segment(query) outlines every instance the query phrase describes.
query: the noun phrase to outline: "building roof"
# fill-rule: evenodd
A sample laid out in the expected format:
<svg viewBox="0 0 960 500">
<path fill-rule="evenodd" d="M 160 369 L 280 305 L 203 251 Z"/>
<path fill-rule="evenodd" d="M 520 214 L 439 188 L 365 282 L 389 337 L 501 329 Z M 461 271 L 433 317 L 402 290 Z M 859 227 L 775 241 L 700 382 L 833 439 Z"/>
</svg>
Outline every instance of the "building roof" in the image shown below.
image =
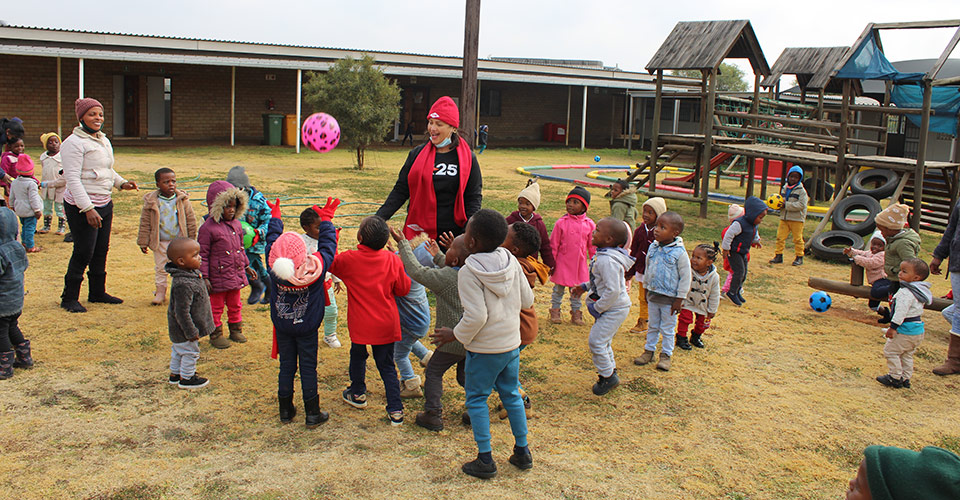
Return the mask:
<svg viewBox="0 0 960 500">
<path fill-rule="evenodd" d="M 807 47 L 799 48 L 785 48 L 771 69 L 771 74 L 761 82 L 761 86 L 766 87 L 775 86 L 784 74 L 791 74 L 796 76 L 798 84 L 801 89 L 824 90 L 828 92 L 837 92 L 840 86 L 831 80 L 830 74 L 836 64 L 846 53 L 849 47 Z"/>
<path fill-rule="evenodd" d="M 716 69 L 727 58 L 741 58 L 748 59 L 755 74 L 766 76 L 770 74 L 770 69 L 749 20 L 731 20 L 729 21 L 709 21 L 681 22 L 676 25 L 646 66 L 647 70 L 652 73 L 657 70 Z"/>
<path fill-rule="evenodd" d="M 319 47 L 250 42 L 85 31 L 17 26 L 0 26 L 0 52 L 15 55 L 183 64 L 313 70 L 325 71 L 337 60 L 347 57 L 359 58 L 369 54 L 388 76 L 416 76 L 460 79 L 462 72 L 462 58 L 458 57 L 358 49 Z M 482 81 L 500 81 L 634 89 L 654 88 L 654 79 L 646 73 L 622 71 L 618 69 L 577 67 L 487 59 L 479 59 L 478 64 L 478 79 Z"/>
</svg>

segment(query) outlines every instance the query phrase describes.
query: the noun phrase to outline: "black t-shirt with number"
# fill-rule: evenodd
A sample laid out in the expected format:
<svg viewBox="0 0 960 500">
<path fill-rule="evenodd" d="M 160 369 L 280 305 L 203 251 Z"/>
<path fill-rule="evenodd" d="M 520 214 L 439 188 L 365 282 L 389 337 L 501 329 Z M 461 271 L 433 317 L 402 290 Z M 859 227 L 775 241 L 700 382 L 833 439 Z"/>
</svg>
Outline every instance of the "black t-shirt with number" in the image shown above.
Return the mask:
<svg viewBox="0 0 960 500">
<path fill-rule="evenodd" d="M 435 154 L 433 173 L 433 183 L 436 197 L 438 234 L 450 231 L 456 235 L 463 234 L 465 227 L 457 226 L 454 215 L 455 202 L 460 183 L 460 166 L 456 148 L 448 152 Z M 409 199 L 409 190 L 408 177 L 410 169 L 425 144 L 412 149 L 399 174 L 395 186 L 383 204 L 377 212 L 378 216 L 388 219 Z M 471 154 L 472 163 L 463 196 L 465 213 L 468 218 L 481 208 L 482 194 L 482 175 L 475 155 Z"/>
</svg>

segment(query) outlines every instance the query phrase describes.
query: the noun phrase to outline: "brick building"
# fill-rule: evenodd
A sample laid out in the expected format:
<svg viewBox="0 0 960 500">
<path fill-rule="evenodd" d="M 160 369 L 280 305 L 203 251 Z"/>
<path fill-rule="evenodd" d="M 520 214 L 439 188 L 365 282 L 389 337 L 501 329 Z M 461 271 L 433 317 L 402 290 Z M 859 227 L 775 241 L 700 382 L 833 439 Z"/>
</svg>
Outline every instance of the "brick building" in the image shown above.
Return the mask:
<svg viewBox="0 0 960 500">
<path fill-rule="evenodd" d="M 99 99 L 105 105 L 105 131 L 114 141 L 160 139 L 223 141 L 227 143 L 258 141 L 262 135 L 262 113 L 299 114 L 298 123 L 313 110 L 298 108 L 298 96 L 307 71 L 324 71 L 337 59 L 371 54 L 384 73 L 401 87 L 404 96 L 392 135 L 386 130 L 387 139 L 399 139 L 406 123 L 413 119 L 419 132 L 424 129 L 427 109 L 437 97 L 460 95 L 461 58 L 385 52 L 61 30 L 0 25 L 0 116 L 23 118 L 30 133 L 57 129 L 68 132 L 74 126 L 73 101 L 81 94 Z M 478 123 L 490 125 L 492 138 L 501 143 L 535 144 L 543 141 L 545 124 L 558 124 L 567 131 L 564 142 L 595 146 L 619 144 L 626 132 L 627 93 L 654 89 L 653 79 L 649 74 L 621 71 L 596 62 L 501 59 L 479 60 Z"/>
</svg>

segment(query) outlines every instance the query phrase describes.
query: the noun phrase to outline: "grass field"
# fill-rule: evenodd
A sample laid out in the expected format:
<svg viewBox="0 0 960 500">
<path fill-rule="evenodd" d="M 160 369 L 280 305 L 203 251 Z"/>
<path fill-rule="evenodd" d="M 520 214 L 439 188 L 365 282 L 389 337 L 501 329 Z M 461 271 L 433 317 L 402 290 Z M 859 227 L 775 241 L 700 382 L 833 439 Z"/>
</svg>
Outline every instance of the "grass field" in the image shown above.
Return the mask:
<svg viewBox="0 0 960 500">
<path fill-rule="evenodd" d="M 513 444 L 508 425 L 493 416 L 493 444 L 501 475 L 487 483 L 463 475 L 458 467 L 476 453 L 471 431 L 459 424 L 464 395 L 451 376 L 445 382 L 446 430 L 436 434 L 412 424 L 423 400 L 407 400 L 408 423 L 396 429 L 386 421 L 382 387 L 374 370 L 369 370 L 370 406 L 361 412 L 338 401 L 347 380 L 348 349 L 321 349 L 319 371 L 321 407 L 331 412 L 330 421 L 314 431 L 304 430 L 300 400 L 295 424 L 280 425 L 276 409 L 276 361 L 270 359 L 270 324 L 267 306 L 243 306 L 248 343 L 218 352 L 203 341 L 199 372 L 212 380 L 202 391 L 181 391 L 166 384 L 169 355 L 165 308 L 149 306 L 153 291 L 153 257 L 141 254 L 135 243 L 141 196 L 153 185 L 152 171 L 164 165 L 174 168 L 192 194 L 199 215 L 206 183 L 223 178 L 232 165 L 245 165 L 254 184 L 270 195 L 339 197 L 348 202 L 381 202 L 392 186 L 407 150 L 368 151 L 366 170 L 354 170 L 350 151 L 295 155 L 288 148 L 208 147 L 183 149 L 117 148 L 117 170 L 144 186 L 140 193 L 117 193 L 107 291 L 126 299 L 118 306 L 90 304 L 88 314 L 68 314 L 57 307 L 70 246 L 54 235 L 37 235 L 44 252 L 32 256 L 21 328 L 33 342 L 36 367 L 0 384 L 0 498 L 158 498 L 256 498 L 500 498 L 561 499 L 626 498 L 753 499 L 833 499 L 843 494 L 867 444 L 883 444 L 914 448 L 933 444 L 960 452 L 960 433 L 955 424 L 959 378 L 938 378 L 929 372 L 945 357 L 947 325 L 937 313 L 927 313 L 928 334 L 918 352 L 912 390 L 891 391 L 873 380 L 885 371 L 882 334 L 865 301 L 834 295 L 832 309 L 821 315 L 807 307 L 808 275 L 845 279 L 849 268 L 808 259 L 803 267 L 769 265 L 777 219 L 768 216 L 760 231 L 767 246 L 754 252 L 745 293 L 750 302 L 739 309 L 724 301 L 701 350 L 677 352 L 668 374 L 630 362 L 642 352 L 643 337 L 626 332 L 637 316 L 633 312 L 614 342 L 622 385 L 603 399 L 589 390 L 596 378 L 587 347 L 587 327 L 541 323 L 540 337 L 522 356 L 521 377 L 532 398 L 536 417 L 529 422 L 535 469 L 522 473 L 506 462 Z M 484 177 L 484 206 L 509 214 L 526 179 L 515 172 L 517 166 L 588 162 L 598 153 L 606 164 L 631 164 L 624 150 L 491 150 L 480 156 Z M 726 220 L 726 206 L 711 203 L 708 219 L 698 219 L 694 205 L 667 201 L 687 220 L 686 245 L 717 240 Z M 561 214 L 569 184 L 543 181 L 541 211 L 550 226 Z M 600 189 L 594 189 L 590 215 L 597 220 L 610 212 Z M 536 289 L 538 315 L 545 319 L 549 305 L 548 286 Z M 346 296 L 340 295 L 341 338 L 346 339 Z M 939 236 L 925 233 L 923 258 L 927 259 Z M 940 277 L 931 278 L 936 295 L 945 294 L 949 284 Z M 348 228 L 341 237 L 343 247 L 353 247 L 356 233 Z M 347 206 L 340 213 L 372 212 L 375 206 Z M 360 218 L 340 217 L 334 221 L 349 226 Z M 285 215 L 295 215 L 302 207 L 287 206 Z"/>
</svg>

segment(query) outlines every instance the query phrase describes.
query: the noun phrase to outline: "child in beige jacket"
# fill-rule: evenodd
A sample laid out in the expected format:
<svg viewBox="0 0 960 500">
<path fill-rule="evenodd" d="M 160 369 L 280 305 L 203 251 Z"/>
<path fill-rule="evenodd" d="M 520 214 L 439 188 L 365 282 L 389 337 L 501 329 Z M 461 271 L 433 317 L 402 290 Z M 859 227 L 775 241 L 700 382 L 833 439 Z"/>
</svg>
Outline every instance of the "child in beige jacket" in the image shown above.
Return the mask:
<svg viewBox="0 0 960 500">
<path fill-rule="evenodd" d="M 176 174 L 171 168 L 159 168 L 155 173 L 156 184 L 158 189 L 145 195 L 138 232 L 137 243 L 142 253 L 146 254 L 148 248 L 153 251 L 155 262 L 155 276 L 156 292 L 151 304 L 160 305 L 165 301 L 167 286 L 167 274 L 164 266 L 170 261 L 167 257 L 167 248 L 170 242 L 179 237 L 197 239 L 197 221 L 187 193 L 176 188 Z"/>
</svg>

